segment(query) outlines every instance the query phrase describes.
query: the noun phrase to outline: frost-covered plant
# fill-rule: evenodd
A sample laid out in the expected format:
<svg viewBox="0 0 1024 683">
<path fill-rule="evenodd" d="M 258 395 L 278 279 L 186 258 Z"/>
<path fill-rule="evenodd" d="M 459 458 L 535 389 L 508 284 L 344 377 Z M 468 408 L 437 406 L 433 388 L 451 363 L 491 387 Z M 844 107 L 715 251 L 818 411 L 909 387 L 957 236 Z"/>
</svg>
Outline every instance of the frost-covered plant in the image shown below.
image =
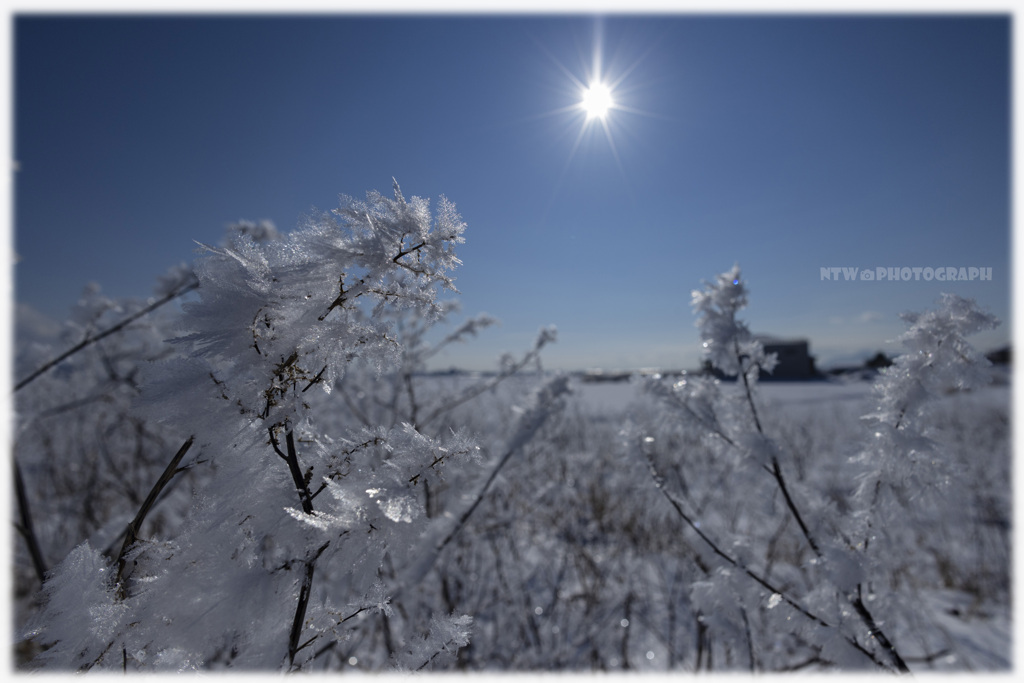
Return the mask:
<svg viewBox="0 0 1024 683">
<path fill-rule="evenodd" d="M 87 286 L 71 315 L 52 339 L 39 339 L 18 349 L 15 361 L 16 437 L 14 446 L 19 512 L 18 528 L 31 553 L 39 581 L 54 559 L 65 555 L 84 538 L 106 545 L 119 530 L 108 527 L 129 505 L 138 505 L 152 481 L 150 467 L 166 457 L 168 433 L 157 425 L 139 420 L 129 410 L 138 393 L 139 366 L 166 357 L 172 351 L 166 341 L 170 312 L 163 306 L 195 289 L 197 283 L 187 267 L 176 267 L 160 278 L 155 298 L 145 301 L 126 299 L 117 302 L 103 295 L 97 285 Z M 26 587 L 19 577 L 18 593 Z M 116 523 L 123 529 L 124 518 Z"/>
<path fill-rule="evenodd" d="M 705 360 L 727 376 L 740 376 L 744 382 L 757 379 L 759 368 L 771 372 L 776 363 L 775 354 L 766 355 L 760 341 L 754 339 L 747 325 L 736 317 L 737 313 L 747 305 L 747 288 L 740 276 L 740 269 L 737 263 L 730 271 L 718 275 L 715 283 L 705 283 L 704 289 L 692 291 L 692 303 L 701 333 L 702 349 Z"/>
<path fill-rule="evenodd" d="M 936 310 L 902 315 L 908 329 L 896 339 L 907 349 L 881 375 L 873 386 L 876 408 L 863 418 L 868 438 L 852 461 L 861 468 L 857 488 L 851 502 L 853 513 L 842 527 L 849 544 L 855 545 L 866 575 L 910 557 L 906 549 L 917 546 L 919 536 L 933 534 L 935 529 L 960 527 L 969 492 L 959 480 L 962 471 L 937 434 L 936 404 L 950 395 L 980 388 L 990 383 L 989 361 L 971 346 L 965 337 L 1000 325 L 997 317 L 979 309 L 975 301 L 950 294 L 941 295 Z M 887 592 L 887 583 L 878 583 L 878 591 Z M 908 570 L 921 573 L 921 565 Z"/>
<path fill-rule="evenodd" d="M 900 521 L 922 519 L 912 511 L 923 493 L 950 481 L 936 450 L 923 431 L 930 408 L 926 402 L 951 390 L 962 390 L 986 384 L 985 361 L 963 337 L 996 324 L 994 317 L 979 311 L 973 302 L 947 294 L 936 312 L 904 316 L 911 328 L 900 338 L 909 349 L 877 383 L 878 409 L 866 418 L 872 429 L 869 443 L 857 459 L 862 471 L 858 493 L 842 507 L 856 509 L 842 515 L 825 494 L 793 481 L 792 458 L 762 425 L 755 388 L 759 369 L 770 369 L 773 361 L 735 315 L 746 303 L 746 290 L 737 266 L 692 295 L 706 360 L 722 376 L 737 376 L 736 390 L 710 377 L 687 378 L 670 386 L 658 378 L 646 381 L 643 388 L 667 410 L 659 428 L 626 432 L 647 460 L 659 490 L 707 552 L 705 580 L 695 583 L 691 595 L 694 607 L 723 638 L 746 644 L 754 663 L 753 629 L 785 629 L 805 640 L 810 661 L 853 668 L 869 663 L 906 673 L 910 669 L 891 635 L 898 621 L 891 610 L 882 621 L 874 613 L 894 605 L 894 600 L 880 600 L 880 585 L 890 586 L 912 543 L 904 543 L 914 527 Z M 787 563 L 777 556 L 777 549 L 787 536 L 802 549 Z M 742 502 L 717 495 L 732 486 L 743 493 Z M 760 511 L 739 511 L 755 501 L 764 501 Z M 773 530 L 771 524 L 781 514 L 783 523 Z"/>
<path fill-rule="evenodd" d="M 454 253 L 465 229 L 453 205 L 443 198 L 433 218 L 426 199 L 405 199 L 396 183 L 393 200 L 371 191 L 364 202 L 345 198 L 340 209 L 315 217 L 284 238 L 258 241 L 244 229 L 225 247 L 210 247 L 195 265 L 198 299 L 185 303 L 181 332 L 173 341 L 181 353 L 147 370 L 139 417 L 157 419 L 189 436 L 148 497 L 147 504 L 182 469 L 202 461 L 211 474 L 195 500 L 184 531 L 171 538 L 133 540 L 147 508 L 143 505 L 114 564 L 85 544 L 56 571 L 43 589 L 48 599 L 31 635 L 46 648 L 39 664 L 59 668 L 105 668 L 184 669 L 216 667 L 295 668 L 311 661 L 318 646 L 340 633 L 338 626 L 367 612 L 387 610 L 380 594 L 378 574 L 384 562 L 414 544 L 425 520 L 415 488 L 476 451 L 474 444 L 461 432 L 431 439 L 407 424 L 343 434 L 323 433 L 305 397 L 311 388 L 329 391 L 355 357 L 384 368 L 401 355 L 401 346 L 384 311 L 402 307 L 429 321 L 442 313 L 436 290 L 455 287 L 449 273 L 459 262 Z M 452 648 L 465 640 L 466 617 L 438 618 L 433 639 L 406 642 L 414 657 L 432 658 L 434 640 Z M 103 629 L 70 633 L 57 623 L 71 613 L 104 614 Z M 317 566 L 337 566 L 330 588 L 314 589 Z M 59 586 L 104 586 L 104 590 L 70 591 Z"/>
<path fill-rule="evenodd" d="M 14 615 L 18 630 L 39 607 L 38 587 L 55 563 L 84 541 L 111 558 L 117 552 L 133 510 L 139 507 L 180 438 L 174 429 L 138 417 L 131 408 L 139 393 L 140 366 L 174 353 L 166 341 L 174 315 L 173 304 L 197 288 L 190 268 L 181 264 L 160 277 L 153 297 L 145 300 L 130 298 L 114 300 L 104 295 L 97 285 L 87 286 L 67 321 L 30 341 L 20 337 L 15 360 L 15 407 L 13 455 L 16 509 L 15 524 L 20 536 L 14 552 Z M 165 491 L 147 522 L 152 533 L 165 534 L 178 527 L 194 474 L 179 476 Z M 38 645 L 22 640 L 17 647 L 18 665 L 24 665 L 38 649 Z"/>
</svg>

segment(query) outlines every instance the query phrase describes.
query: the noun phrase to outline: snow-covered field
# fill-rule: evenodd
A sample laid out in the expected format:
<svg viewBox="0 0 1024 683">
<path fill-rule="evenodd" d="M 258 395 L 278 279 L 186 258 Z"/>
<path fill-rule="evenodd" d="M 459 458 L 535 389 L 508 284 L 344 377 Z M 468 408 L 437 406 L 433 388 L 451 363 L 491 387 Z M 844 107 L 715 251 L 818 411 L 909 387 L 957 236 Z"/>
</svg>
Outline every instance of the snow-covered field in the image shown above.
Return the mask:
<svg viewBox="0 0 1024 683">
<path fill-rule="evenodd" d="M 644 464 L 623 434 L 649 420 L 648 427 L 663 420 L 643 397 L 637 382 L 586 382 L 574 376 L 565 409 L 503 473 L 493 501 L 482 504 L 479 519 L 470 522 L 455 565 L 439 571 L 443 578 L 469 556 L 476 558 L 470 575 L 495 588 L 488 602 L 475 589 L 476 640 L 459 659 L 468 668 L 615 669 L 816 670 L 872 668 L 863 658 L 834 645 L 821 648 L 799 619 L 776 608 L 760 586 L 735 578 L 734 599 L 744 606 L 743 617 L 700 614 L 694 590 L 706 580 L 715 559 L 662 499 Z M 1009 424 L 1010 387 L 1002 384 L 939 399 L 932 409 L 935 425 L 930 432 L 954 473 L 937 491 L 920 491 L 917 509 L 910 503 L 909 524 L 889 541 L 897 545 L 868 564 L 891 585 L 873 585 L 868 604 L 904 656 L 911 671 L 1002 671 L 1011 667 Z M 861 417 L 873 410 L 876 402 L 870 381 L 761 382 L 756 401 L 767 432 L 778 445 L 795 497 L 822 517 L 811 525 L 853 514 L 849 507 L 860 471 L 854 463 L 870 436 Z M 817 600 L 809 568 L 814 562 L 781 508 L 772 481 L 715 452 L 709 461 L 679 434 L 671 458 L 680 481 L 690 484 L 689 502 L 702 511 L 703 528 L 782 584 L 805 590 L 808 603 Z M 497 525 L 505 539 L 486 552 L 469 539 L 490 539 Z M 496 421 L 482 402 L 468 421 L 480 425 Z M 728 382 L 722 388 L 740 398 L 743 391 Z M 713 484 L 708 491 L 694 491 L 701 481 Z M 509 589 L 520 597 L 498 596 Z"/>
<path fill-rule="evenodd" d="M 851 379 L 825 379 L 805 381 L 762 381 L 758 386 L 758 393 L 763 401 L 791 407 L 810 405 L 828 404 L 830 408 L 840 403 L 870 407 L 872 384 L 869 380 Z M 610 382 L 588 382 L 576 377 L 571 384 L 577 400 L 583 409 L 601 412 L 614 412 L 623 410 L 635 396 L 635 390 L 628 381 Z M 978 392 L 978 399 L 1004 405 L 1009 401 L 1010 387 L 1006 384 L 993 386 Z"/>
</svg>

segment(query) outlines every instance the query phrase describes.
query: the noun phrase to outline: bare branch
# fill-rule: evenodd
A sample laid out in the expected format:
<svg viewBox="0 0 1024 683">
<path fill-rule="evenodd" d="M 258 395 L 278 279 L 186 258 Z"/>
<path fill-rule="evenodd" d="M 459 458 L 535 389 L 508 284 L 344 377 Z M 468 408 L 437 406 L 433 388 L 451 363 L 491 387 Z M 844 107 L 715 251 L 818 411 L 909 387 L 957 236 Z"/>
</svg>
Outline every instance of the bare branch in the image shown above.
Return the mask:
<svg viewBox="0 0 1024 683">
<path fill-rule="evenodd" d="M 89 335 L 76 345 L 42 366 L 15 385 L 13 392 L 17 392 L 47 371 L 81 350 L 98 341 L 122 329 L 131 323 L 173 300 L 199 287 L 199 282 L 195 281 L 179 289 L 173 291 L 146 307 L 126 318 L 117 324 L 95 335 Z"/>
<path fill-rule="evenodd" d="M 15 480 L 15 488 L 18 505 L 20 520 L 16 527 L 26 541 L 39 582 L 44 582 L 47 569 L 32 522 L 31 515 L 20 466 L 16 458 L 13 460 Z"/>
<path fill-rule="evenodd" d="M 126 595 L 123 579 L 125 564 L 125 556 L 128 550 L 135 542 L 142 524 L 163 489 L 180 470 L 178 466 L 181 460 L 191 447 L 194 441 L 194 434 L 184 442 L 170 462 L 150 492 L 133 520 L 129 524 L 126 531 L 125 539 L 116 561 L 118 569 L 115 581 L 120 599 L 124 599 Z"/>
</svg>

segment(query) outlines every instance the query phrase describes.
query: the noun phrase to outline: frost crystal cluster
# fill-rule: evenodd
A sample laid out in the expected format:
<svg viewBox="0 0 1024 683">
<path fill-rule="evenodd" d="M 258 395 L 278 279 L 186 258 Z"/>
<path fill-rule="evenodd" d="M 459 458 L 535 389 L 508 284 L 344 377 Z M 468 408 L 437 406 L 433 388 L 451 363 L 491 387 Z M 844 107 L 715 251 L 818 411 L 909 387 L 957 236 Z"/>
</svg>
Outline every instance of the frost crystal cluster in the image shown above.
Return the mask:
<svg viewBox="0 0 1024 683">
<path fill-rule="evenodd" d="M 704 289 L 692 291 L 692 303 L 701 333 L 702 348 L 705 358 L 716 368 L 730 376 L 753 374 L 755 380 L 760 367 L 769 372 L 774 368 L 776 361 L 774 354 L 766 356 L 762 343 L 754 339 L 747 325 L 736 317 L 737 313 L 747 305 L 747 288 L 737 264 L 730 271 L 717 275 L 715 283 L 705 283 Z"/>
<path fill-rule="evenodd" d="M 405 199 L 396 183 L 393 199 L 371 192 L 364 202 L 345 198 L 341 207 L 280 238 L 271 226 L 241 225 L 224 246 L 208 247 L 194 266 L 198 297 L 185 303 L 173 355 L 146 368 L 137 417 L 157 421 L 182 435 L 184 443 L 153 491 L 152 499 L 181 471 L 201 468 L 207 475 L 179 532 L 166 538 L 139 537 L 139 527 L 152 501 L 142 506 L 113 564 L 86 542 L 53 571 L 43 590 L 48 600 L 31 635 L 48 648 L 38 657 L 41 664 L 64 669 L 92 669 L 301 668 L 338 638 L 345 622 L 385 608 L 380 575 L 385 562 L 400 562 L 426 524 L 421 490 L 450 466 L 474 453 L 476 445 L 461 432 L 434 439 L 406 423 L 331 434 L 319 428 L 312 392 L 331 390 L 355 360 L 380 368 L 396 362 L 403 352 L 390 314 L 403 310 L 427 322 L 442 315 L 437 289 L 454 289 L 451 275 L 464 227 L 453 205 L 443 198 L 433 216 L 425 199 Z M 403 663 L 418 666 L 445 650 L 465 645 L 470 619 L 436 615 L 426 638 L 411 639 Z M 332 602 L 340 591 L 345 604 Z"/>
</svg>

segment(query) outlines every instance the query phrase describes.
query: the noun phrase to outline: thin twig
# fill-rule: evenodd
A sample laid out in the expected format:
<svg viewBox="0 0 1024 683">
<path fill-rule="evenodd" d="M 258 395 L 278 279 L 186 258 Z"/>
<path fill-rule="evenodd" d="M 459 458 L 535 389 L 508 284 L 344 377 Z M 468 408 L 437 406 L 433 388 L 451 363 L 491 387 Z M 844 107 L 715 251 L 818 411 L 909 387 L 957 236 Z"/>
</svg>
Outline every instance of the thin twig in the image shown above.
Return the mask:
<svg viewBox="0 0 1024 683">
<path fill-rule="evenodd" d="M 856 594 L 849 594 L 845 597 L 868 630 L 870 636 L 876 640 L 885 651 L 898 671 L 909 674 L 909 668 L 895 647 L 878 625 L 862 600 L 860 594 L 859 584 Z M 790 493 L 781 469 L 777 456 L 773 454 L 770 472 L 775 479 L 784 497 L 787 507 L 797 522 L 806 540 L 817 557 L 824 558 L 821 549 L 811 533 Z M 741 372 L 748 402 L 750 406 L 757 431 L 762 437 L 766 438 L 759 420 L 746 372 Z M 737 359 L 741 361 L 737 346 Z"/>
<path fill-rule="evenodd" d="M 15 479 L 15 488 L 18 505 L 20 520 L 16 527 L 26 541 L 38 579 L 41 583 L 45 581 L 47 569 L 34 528 L 32 521 L 26 492 L 20 466 L 16 458 L 13 460 Z"/>
<path fill-rule="evenodd" d="M 538 357 L 542 345 L 538 345 L 530 351 L 517 363 L 505 370 L 489 381 L 468 389 L 460 396 L 437 408 L 419 423 L 419 426 L 424 426 L 443 414 L 497 386 L 501 382 L 513 376 Z"/>
<path fill-rule="evenodd" d="M 796 520 L 806 540 L 819 559 L 822 555 L 820 547 L 811 534 L 789 491 L 782 473 L 777 457 L 773 454 L 771 468 L 767 470 L 772 474 L 783 494 L 787 507 Z M 746 398 L 749 405 L 756 429 L 759 435 L 766 439 L 758 414 L 754 400 L 752 389 L 747 374 L 748 370 L 743 368 L 743 359 L 739 352 L 738 341 L 734 340 L 734 350 L 740 367 L 740 371 L 745 391 Z"/>
<path fill-rule="evenodd" d="M 178 484 L 183 479 L 177 478 L 173 478 L 163 489 L 151 507 L 150 512 L 170 495 Z M 102 552 L 105 557 L 111 557 L 118 543 L 121 542 L 127 531 L 127 527 L 120 530 L 111 540 Z M 197 459 L 185 467 L 179 466 L 173 473 L 174 477 L 183 472 L 187 471 L 196 465 L 205 463 L 209 460 L 203 459 Z"/>
<path fill-rule="evenodd" d="M 144 521 L 164 487 L 181 471 L 178 467 L 181 460 L 193 444 L 195 435 L 189 437 L 181 446 L 149 493 L 135 517 L 129 524 L 125 533 L 125 539 L 117 558 L 116 562 L 118 569 L 115 581 L 119 598 L 124 599 L 126 595 L 123 579 L 124 570 L 126 565 L 125 556 L 128 550 L 137 540 L 137 535 Z"/>
<path fill-rule="evenodd" d="M 857 593 L 846 597 L 867 627 L 870 635 L 875 638 L 892 659 L 898 670 L 902 673 L 910 673 L 908 666 L 886 635 L 877 624 L 869 611 L 862 601 L 860 584 L 858 584 Z"/>
<path fill-rule="evenodd" d="M 289 637 L 289 666 L 293 667 L 297 653 L 313 641 L 311 640 L 300 646 L 299 642 L 311 593 L 316 561 L 329 545 L 329 541 L 321 546 L 313 555 L 304 561 L 304 572 Z M 275 432 L 275 425 L 269 428 L 270 441 L 277 454 L 286 460 L 304 512 L 308 514 L 313 514 L 312 497 L 300 467 L 292 429 L 287 429 L 285 436 L 287 453 L 282 453 Z"/>
<path fill-rule="evenodd" d="M 328 367 L 326 364 L 313 379 L 307 385 L 302 391 L 303 393 L 320 381 L 325 371 L 326 371 Z"/>
<path fill-rule="evenodd" d="M 653 478 L 658 489 L 672 506 L 680 517 L 705 543 L 713 552 L 728 563 L 771 592 L 778 595 L 783 601 L 812 621 L 826 628 L 836 628 L 817 615 L 811 612 L 792 598 L 783 590 L 775 586 L 766 579 L 741 563 L 723 550 L 690 517 L 683 509 L 681 505 L 667 490 L 650 454 L 646 454 Z M 868 650 L 854 639 L 844 634 L 837 629 L 838 633 L 852 646 L 880 666 L 886 666 L 876 655 Z"/>
<path fill-rule="evenodd" d="M 95 335 L 89 335 L 76 345 L 42 366 L 15 385 L 13 392 L 17 392 L 38 377 L 67 358 L 90 345 L 122 329 L 129 324 L 178 297 L 199 287 L 198 280 L 180 289 L 173 291 L 146 307 L 129 316 L 117 324 Z"/>
<path fill-rule="evenodd" d="M 755 405 L 753 399 L 751 389 L 747 375 L 748 369 L 743 369 L 743 358 L 739 350 L 738 339 L 734 337 L 734 349 L 747 397 L 752 413 L 756 428 L 759 433 L 763 433 Z"/>
<path fill-rule="evenodd" d="M 302 631 L 311 591 L 316 561 L 329 545 L 326 541 L 316 552 L 313 557 L 305 561 L 305 570 L 289 638 L 289 665 L 293 667 L 296 654 L 313 640 L 308 641 L 305 645 L 299 646 L 298 641 Z"/>
<path fill-rule="evenodd" d="M 784 497 L 787 507 L 797 522 L 804 536 L 814 553 L 820 558 L 822 554 L 819 546 L 811 534 L 810 531 L 790 494 L 781 470 L 777 457 L 773 455 L 771 473 L 775 479 Z"/>
<path fill-rule="evenodd" d="M 751 631 L 749 621 L 747 616 L 746 609 L 741 608 L 741 616 L 742 616 L 748 649 L 749 667 L 751 674 L 756 673 L 757 667 Z"/>
<path fill-rule="evenodd" d="M 474 511 L 484 498 L 491 485 L 501 470 L 518 448 L 513 448 L 506 452 L 491 472 L 487 480 L 478 493 L 474 501 L 459 517 L 454 527 L 444 539 L 435 548 L 438 553 L 457 535 Z"/>
</svg>

